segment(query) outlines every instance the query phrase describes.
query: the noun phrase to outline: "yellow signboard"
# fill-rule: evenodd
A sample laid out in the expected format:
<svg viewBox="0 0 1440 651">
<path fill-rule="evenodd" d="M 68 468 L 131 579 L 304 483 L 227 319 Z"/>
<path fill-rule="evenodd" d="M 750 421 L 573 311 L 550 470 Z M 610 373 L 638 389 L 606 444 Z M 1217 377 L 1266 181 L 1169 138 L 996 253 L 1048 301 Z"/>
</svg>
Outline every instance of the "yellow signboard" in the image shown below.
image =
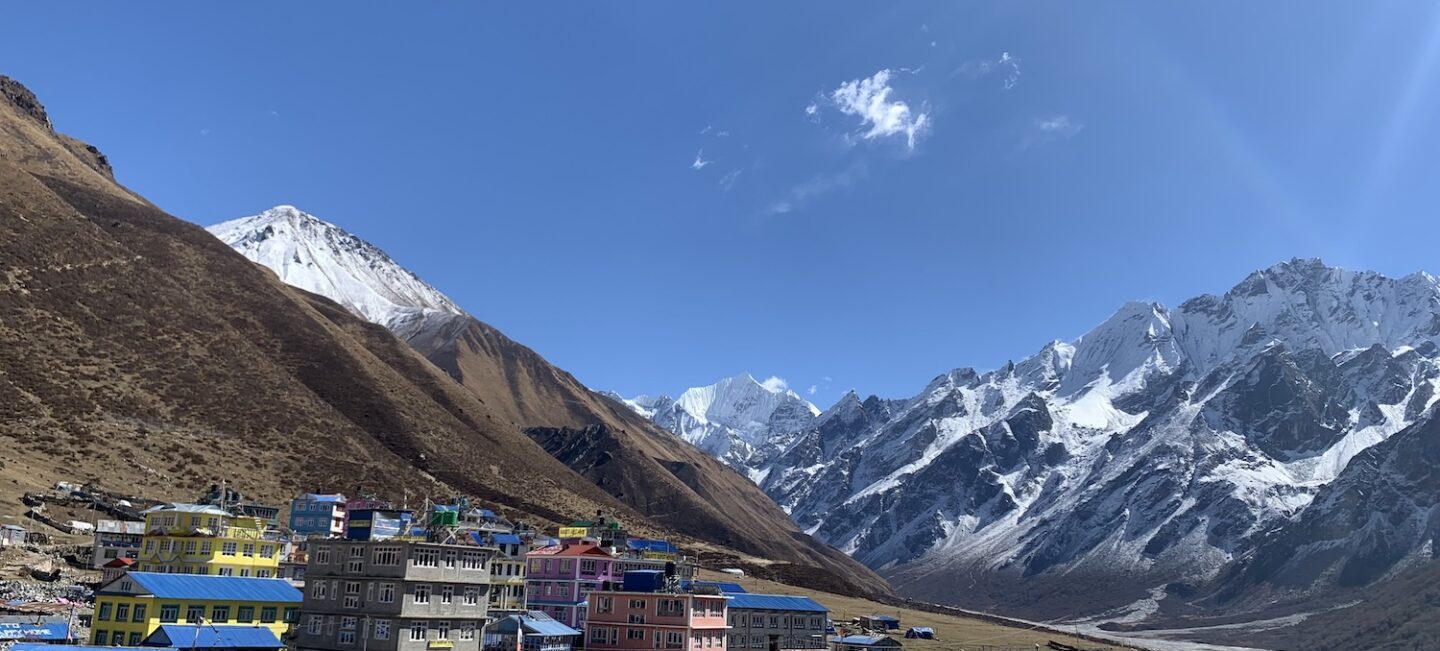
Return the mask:
<svg viewBox="0 0 1440 651">
<path fill-rule="evenodd" d="M 427 643 L 427 649 L 453 649 L 454 646 L 454 642 L 450 640 L 444 640 L 438 639 L 436 640 L 429 640 Z"/>
<path fill-rule="evenodd" d="M 558 537 L 563 538 L 582 538 L 588 535 L 589 529 L 585 527 L 559 527 Z"/>
</svg>

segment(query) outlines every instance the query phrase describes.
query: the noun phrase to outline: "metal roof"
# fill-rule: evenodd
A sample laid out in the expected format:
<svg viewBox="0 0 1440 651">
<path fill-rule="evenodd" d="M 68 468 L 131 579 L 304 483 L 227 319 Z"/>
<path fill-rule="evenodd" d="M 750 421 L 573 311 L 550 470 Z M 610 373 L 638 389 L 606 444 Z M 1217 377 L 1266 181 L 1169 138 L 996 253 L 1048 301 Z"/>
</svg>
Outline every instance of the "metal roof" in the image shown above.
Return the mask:
<svg viewBox="0 0 1440 651">
<path fill-rule="evenodd" d="M 493 535 L 493 539 L 496 544 L 514 544 L 518 545 L 523 543 L 523 542 L 519 535 L 511 533 L 502 533 Z"/>
<path fill-rule="evenodd" d="M 891 644 L 886 646 L 902 646 L 899 642 L 886 636 L 851 635 L 835 639 L 835 642 L 848 645 L 873 646 L 888 640 Z"/>
<path fill-rule="evenodd" d="M 868 616 L 870 619 L 875 620 L 890 621 L 899 622 L 900 620 L 898 617 L 890 615 L 878 614 L 873 614 Z"/>
<path fill-rule="evenodd" d="M 67 651 L 133 651 L 133 647 L 124 647 L 89 645 L 56 645 L 45 643 L 16 643 L 10 647 L 10 651 L 56 651 L 60 649 Z M 176 651 L 173 647 L 167 648 L 150 647 L 145 651 Z"/>
<path fill-rule="evenodd" d="M 728 606 L 731 609 L 802 611 L 824 613 L 829 609 L 808 597 L 802 596 L 742 593 L 732 594 Z"/>
<path fill-rule="evenodd" d="M 133 580 L 139 588 L 159 598 L 201 600 L 275 602 L 300 603 L 304 595 L 284 579 L 140 572 L 129 572 L 108 583 L 108 587 L 126 579 Z"/>
<path fill-rule="evenodd" d="M 541 617 L 536 617 L 534 611 L 523 615 L 518 615 L 525 630 L 526 634 L 544 636 L 580 636 L 581 632 L 547 616 Z"/>
<path fill-rule="evenodd" d="M 228 625 L 202 626 L 163 624 L 144 641 L 172 647 L 185 648 L 233 648 L 278 649 L 285 646 L 270 628 L 262 626 L 240 625 Z"/>
<path fill-rule="evenodd" d="M 674 553 L 679 550 L 676 546 L 668 541 L 662 540 L 640 539 L 629 539 L 627 543 L 628 548 L 639 550 L 667 553 Z"/>
<path fill-rule="evenodd" d="M 230 513 L 214 505 L 182 503 L 173 503 L 171 504 L 164 504 L 142 511 L 143 514 L 147 514 L 161 512 L 174 512 L 193 513 L 223 516 L 230 516 Z"/>
<path fill-rule="evenodd" d="M 296 501 L 311 501 L 322 502 L 341 503 L 346 502 L 345 496 L 340 494 L 324 494 L 306 493 L 299 496 Z"/>
<path fill-rule="evenodd" d="M 688 589 L 691 585 L 704 586 L 712 586 L 718 589 L 721 593 L 729 595 L 749 593 L 743 586 L 737 583 L 716 581 L 698 580 L 682 580 L 681 584 L 682 588 Z"/>
</svg>

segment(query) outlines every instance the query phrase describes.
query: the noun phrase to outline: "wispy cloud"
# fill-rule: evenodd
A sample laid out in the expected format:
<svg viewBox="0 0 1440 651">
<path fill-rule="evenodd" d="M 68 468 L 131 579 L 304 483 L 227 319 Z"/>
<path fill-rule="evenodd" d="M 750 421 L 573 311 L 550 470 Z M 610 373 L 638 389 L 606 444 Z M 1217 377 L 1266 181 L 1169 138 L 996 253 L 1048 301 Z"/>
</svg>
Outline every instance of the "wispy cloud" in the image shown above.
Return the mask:
<svg viewBox="0 0 1440 651">
<path fill-rule="evenodd" d="M 807 395 L 811 395 L 812 396 L 816 394 L 818 390 L 818 386 L 811 384 L 806 390 Z"/>
<path fill-rule="evenodd" d="M 788 390 L 788 384 L 785 379 L 773 375 L 759 383 L 765 388 L 773 392 L 778 392 Z"/>
<path fill-rule="evenodd" d="M 1084 127 L 1083 123 L 1066 114 L 1058 114 L 1034 120 L 1020 144 L 1020 148 L 1024 149 L 1052 141 L 1068 139 L 1081 132 Z"/>
<path fill-rule="evenodd" d="M 199 135 L 203 137 L 208 136 L 212 133 L 212 129 L 206 127 L 203 128 L 199 129 Z"/>
<path fill-rule="evenodd" d="M 806 116 L 814 116 L 818 113 L 819 107 L 817 103 L 812 102 L 804 108 Z"/>
<path fill-rule="evenodd" d="M 703 148 L 697 152 L 697 153 L 690 167 L 695 170 L 701 170 L 713 162 L 704 158 L 703 155 Z"/>
<path fill-rule="evenodd" d="M 867 128 L 859 137 L 869 140 L 904 135 L 908 149 L 913 150 L 918 139 L 924 135 L 930 126 L 930 116 L 925 112 L 913 109 L 907 102 L 893 99 L 894 90 L 890 84 L 894 71 L 884 68 L 867 79 L 856 79 L 843 83 L 829 94 L 828 98 L 842 114 L 860 118 L 862 128 Z"/>
<path fill-rule="evenodd" d="M 741 173 L 741 170 L 732 170 L 721 177 L 718 182 L 724 191 L 728 192 L 736 183 Z"/>
<path fill-rule="evenodd" d="M 998 58 L 967 61 L 953 72 L 952 76 L 959 75 L 975 79 L 994 74 L 1001 75 L 1002 87 L 1006 90 L 1013 89 L 1019 82 L 1021 75 L 1021 69 L 1020 60 L 1007 51 L 1002 53 Z"/>
<path fill-rule="evenodd" d="M 764 211 L 768 214 L 786 214 L 802 208 L 815 198 L 835 190 L 846 188 L 863 179 L 868 175 L 868 169 L 864 162 L 857 160 L 839 172 L 818 175 L 805 182 L 791 187 L 785 196 L 771 203 Z"/>
</svg>

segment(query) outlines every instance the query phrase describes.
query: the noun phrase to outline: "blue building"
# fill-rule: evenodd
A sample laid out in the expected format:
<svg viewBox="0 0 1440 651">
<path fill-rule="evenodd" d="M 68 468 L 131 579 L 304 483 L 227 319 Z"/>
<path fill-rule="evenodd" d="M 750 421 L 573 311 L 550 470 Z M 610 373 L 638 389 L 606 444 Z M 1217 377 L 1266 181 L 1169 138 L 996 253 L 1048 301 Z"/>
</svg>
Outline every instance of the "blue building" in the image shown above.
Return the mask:
<svg viewBox="0 0 1440 651">
<path fill-rule="evenodd" d="M 290 531 L 306 536 L 340 537 L 345 534 L 346 512 L 346 497 L 338 494 L 306 494 L 301 495 L 292 501 L 289 522 Z"/>
<path fill-rule="evenodd" d="M 351 511 L 345 533 L 345 539 L 362 541 L 373 540 L 384 540 L 412 532 L 413 513 L 407 510 L 374 508 Z"/>
</svg>

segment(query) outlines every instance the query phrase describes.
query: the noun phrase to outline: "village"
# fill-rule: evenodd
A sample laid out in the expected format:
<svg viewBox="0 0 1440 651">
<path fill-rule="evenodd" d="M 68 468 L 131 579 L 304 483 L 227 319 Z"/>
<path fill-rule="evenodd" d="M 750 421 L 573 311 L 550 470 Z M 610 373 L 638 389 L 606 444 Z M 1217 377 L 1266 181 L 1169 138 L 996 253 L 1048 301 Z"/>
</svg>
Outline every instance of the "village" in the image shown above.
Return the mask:
<svg viewBox="0 0 1440 651">
<path fill-rule="evenodd" d="M 706 567 L 672 541 L 631 535 L 619 519 L 600 511 L 545 532 L 462 498 L 412 507 L 369 496 L 305 493 L 282 506 L 255 503 L 222 483 L 190 503 L 161 502 L 107 492 L 93 486 L 59 482 L 50 492 L 26 494 L 24 521 L 0 525 L 0 651 L 45 651 L 55 644 L 79 651 L 125 647 L 219 651 L 617 651 L 684 649 L 883 651 L 919 644 L 921 649 L 1001 650 L 1043 648 L 1064 651 L 1109 648 L 1053 639 L 1021 645 L 1009 637 L 938 641 L 935 626 L 903 625 L 900 610 L 836 612 L 812 596 L 750 577 L 739 567 Z M 65 518 L 79 509 L 92 515 L 88 520 Z"/>
</svg>

